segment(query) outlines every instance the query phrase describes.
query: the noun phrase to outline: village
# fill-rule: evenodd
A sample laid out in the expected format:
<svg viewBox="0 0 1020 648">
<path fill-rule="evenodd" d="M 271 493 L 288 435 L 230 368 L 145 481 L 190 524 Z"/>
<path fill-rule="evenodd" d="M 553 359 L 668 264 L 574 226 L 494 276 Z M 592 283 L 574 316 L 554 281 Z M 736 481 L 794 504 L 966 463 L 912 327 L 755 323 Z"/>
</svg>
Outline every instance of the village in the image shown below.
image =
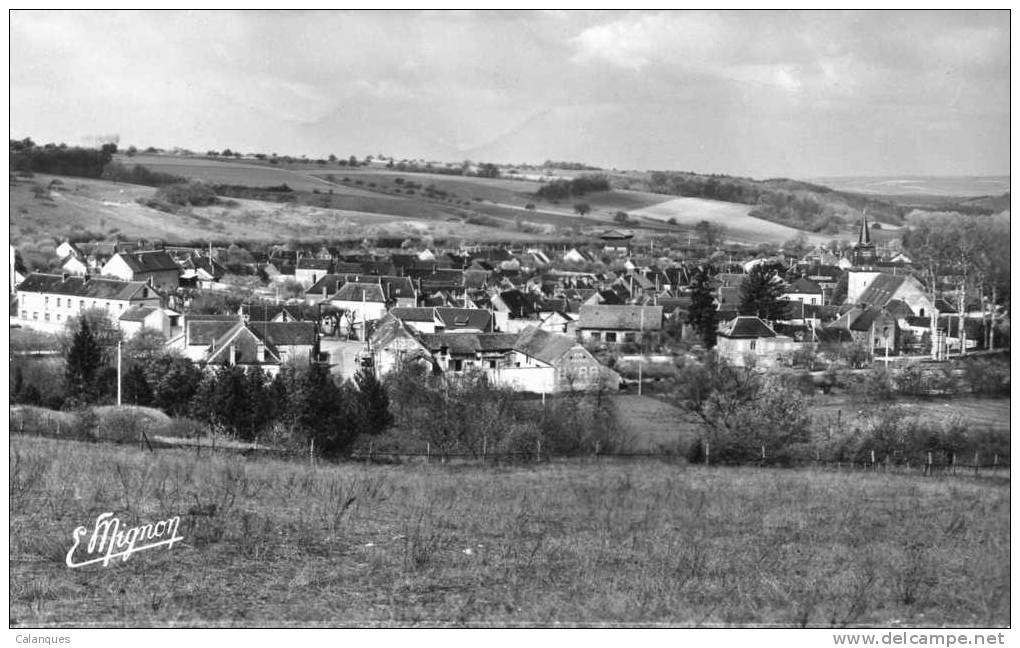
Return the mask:
<svg viewBox="0 0 1020 648">
<path fill-rule="evenodd" d="M 223 248 L 197 249 L 121 241 L 63 243 L 57 248 L 62 274 L 20 273 L 11 247 L 12 324 L 51 333 L 61 331 L 70 318 L 90 308 L 103 310 L 129 338 L 144 329 L 159 332 L 168 348 L 209 369 L 225 365 L 258 366 L 272 377 L 286 361 L 321 363 L 342 380 L 369 366 L 383 376 L 404 359 L 426 363 L 436 372 L 484 371 L 494 383 L 536 394 L 620 384 L 611 357 L 676 353 L 676 342 L 690 340 L 691 272 L 701 264 L 719 268 L 711 279 L 719 354 L 737 366 L 790 366 L 801 350 L 860 348 L 865 362 L 927 357 L 934 359 L 995 344 L 990 331 L 983 335 L 989 314 L 976 308 L 961 315 L 942 295 L 935 299 L 904 252 L 877 252 L 865 214 L 857 243 L 840 253 L 819 247 L 796 259 L 780 253 L 771 257 L 736 247 L 702 250 L 702 258 L 672 250 L 639 249 L 626 230 L 606 230 L 595 245 L 565 249 L 479 247 L 457 250 L 399 249 L 273 248 L 264 257 L 249 253 L 241 270 L 265 279 L 239 305 Z M 741 308 L 741 289 L 750 272 L 759 264 L 774 264 L 775 299 L 782 303 L 765 318 Z M 204 295 L 227 296 L 219 313 L 196 312 L 191 305 Z"/>
</svg>

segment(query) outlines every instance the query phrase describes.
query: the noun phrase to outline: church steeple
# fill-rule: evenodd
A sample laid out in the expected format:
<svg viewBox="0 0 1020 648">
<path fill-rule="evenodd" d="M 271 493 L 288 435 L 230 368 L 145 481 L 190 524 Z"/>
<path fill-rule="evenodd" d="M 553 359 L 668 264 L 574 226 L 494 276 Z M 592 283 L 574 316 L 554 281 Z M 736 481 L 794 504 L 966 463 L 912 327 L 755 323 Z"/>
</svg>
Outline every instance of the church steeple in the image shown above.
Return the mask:
<svg viewBox="0 0 1020 648">
<path fill-rule="evenodd" d="M 858 246 L 871 246 L 870 232 L 865 209 L 862 215 L 862 219 L 861 228 L 859 236 Z"/>
<path fill-rule="evenodd" d="M 861 226 L 858 243 L 854 246 L 852 258 L 854 265 L 858 267 L 873 267 L 876 262 L 876 253 L 874 244 L 871 242 L 870 231 L 865 210 L 862 216 Z"/>
</svg>

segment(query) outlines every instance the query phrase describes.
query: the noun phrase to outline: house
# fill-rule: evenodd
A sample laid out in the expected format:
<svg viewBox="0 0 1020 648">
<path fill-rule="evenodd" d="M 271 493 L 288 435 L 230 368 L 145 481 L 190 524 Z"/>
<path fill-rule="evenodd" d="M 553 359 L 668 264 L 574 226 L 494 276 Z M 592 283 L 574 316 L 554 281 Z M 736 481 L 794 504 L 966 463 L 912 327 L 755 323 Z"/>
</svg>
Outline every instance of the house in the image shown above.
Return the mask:
<svg viewBox="0 0 1020 648">
<path fill-rule="evenodd" d="M 424 334 L 461 332 L 482 333 L 493 332 L 495 327 L 493 313 L 487 310 L 446 307 L 421 307 L 415 308 L 395 307 L 390 310 L 390 314 L 420 333 Z"/>
<path fill-rule="evenodd" d="M 157 331 L 169 340 L 181 331 L 181 314 L 175 311 L 152 306 L 136 306 L 125 311 L 118 319 L 119 328 L 123 331 L 125 339 L 132 337 L 142 330 L 147 329 Z"/>
<path fill-rule="evenodd" d="M 626 342 L 641 342 L 648 334 L 661 332 L 663 321 L 663 310 L 661 306 L 617 305 L 600 304 L 596 305 L 585 304 L 580 307 L 575 329 L 578 340 L 582 342 L 605 342 L 611 344 Z"/>
<path fill-rule="evenodd" d="M 380 319 L 387 312 L 387 300 L 384 294 L 382 286 L 378 283 L 347 281 L 327 300 L 331 305 L 343 310 L 346 314 L 350 327 L 360 339 L 364 339 L 365 331 L 364 327 L 367 322 Z"/>
<path fill-rule="evenodd" d="M 315 324 L 311 322 L 245 322 L 235 317 L 229 321 L 220 320 L 186 321 L 183 339 L 184 355 L 196 362 L 211 368 L 234 365 L 245 367 L 258 367 L 271 376 L 275 375 L 283 364 L 289 361 L 306 362 L 314 358 L 318 341 Z"/>
<path fill-rule="evenodd" d="M 58 258 L 65 259 L 69 256 L 73 256 L 80 259 L 84 259 L 86 255 L 83 252 L 75 243 L 66 240 L 56 247 L 55 253 Z"/>
<path fill-rule="evenodd" d="M 754 366 L 769 367 L 780 363 L 797 349 L 797 345 L 792 338 L 779 335 L 761 319 L 755 316 L 738 316 L 722 324 L 718 330 L 716 351 L 722 357 L 726 359 L 735 366 Z"/>
<path fill-rule="evenodd" d="M 564 262 L 571 263 L 591 263 L 597 261 L 589 252 L 575 248 L 572 248 L 565 252 L 561 257 Z"/>
<path fill-rule="evenodd" d="M 162 290 L 172 291 L 178 289 L 181 268 L 169 253 L 164 250 L 154 250 L 135 252 L 119 252 L 102 266 L 102 275 L 116 277 L 126 281 L 136 281 L 149 282 L 153 286 Z"/>
<path fill-rule="evenodd" d="M 499 365 L 490 368 L 490 375 L 495 383 L 511 387 L 516 390 L 540 393 L 554 393 L 577 390 L 607 389 L 613 391 L 619 390 L 620 376 L 600 363 L 576 339 L 533 327 L 519 333 L 513 347 L 513 366 Z"/>
<path fill-rule="evenodd" d="M 61 270 L 65 273 L 76 276 L 84 276 L 89 273 L 89 268 L 85 261 L 80 257 L 73 255 L 68 255 L 61 260 Z"/>
<path fill-rule="evenodd" d="M 611 229 L 600 234 L 599 237 L 603 242 L 603 249 L 606 254 L 629 254 L 630 250 L 630 242 L 633 237 L 633 233 L 628 231 L 616 229 Z"/>
<path fill-rule="evenodd" d="M 298 259 L 295 267 L 294 278 L 297 282 L 301 283 L 303 287 L 307 288 L 313 285 L 322 277 L 334 272 L 334 265 L 332 259 L 323 259 L 307 256 Z"/>
<path fill-rule="evenodd" d="M 20 311 L 16 321 L 26 327 L 53 332 L 60 330 L 69 318 L 87 309 L 98 308 L 105 310 L 115 322 L 126 311 L 135 307 L 160 307 L 160 297 L 150 286 L 143 282 L 91 277 L 87 275 L 83 277 L 34 273 L 27 276 L 17 288 L 18 307 Z"/>
<path fill-rule="evenodd" d="M 847 304 L 858 304 L 873 307 L 883 308 L 893 299 L 904 303 L 919 317 L 929 316 L 934 309 L 929 293 L 921 282 L 913 276 L 865 271 L 852 271 L 848 273 Z"/>
<path fill-rule="evenodd" d="M 799 301 L 805 304 L 819 305 L 823 303 L 823 292 L 820 286 L 816 283 L 806 278 L 799 278 L 787 287 L 783 293 L 782 298 L 793 301 Z"/>
<path fill-rule="evenodd" d="M 901 331 L 896 317 L 883 308 L 874 306 L 868 307 L 854 305 L 837 319 L 825 327 L 847 330 L 854 341 L 863 344 L 869 349 L 880 351 L 888 349 L 889 353 L 898 353 Z"/>
<path fill-rule="evenodd" d="M 198 256 L 193 256 L 184 261 L 181 266 L 183 270 L 181 277 L 181 283 L 188 281 L 193 282 L 202 288 L 210 288 L 214 284 L 220 281 L 227 272 L 226 267 L 213 259 L 208 257 Z"/>
</svg>

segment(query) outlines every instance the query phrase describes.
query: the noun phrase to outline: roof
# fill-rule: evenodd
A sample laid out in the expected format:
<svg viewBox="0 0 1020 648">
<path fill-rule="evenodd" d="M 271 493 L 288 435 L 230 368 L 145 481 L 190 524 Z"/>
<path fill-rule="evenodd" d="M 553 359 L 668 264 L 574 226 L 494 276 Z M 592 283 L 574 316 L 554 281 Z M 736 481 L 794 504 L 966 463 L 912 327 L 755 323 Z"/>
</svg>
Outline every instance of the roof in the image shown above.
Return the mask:
<svg viewBox="0 0 1020 648">
<path fill-rule="evenodd" d="M 627 231 L 616 229 L 609 229 L 598 236 L 604 240 L 627 240 L 633 238 L 633 233 Z"/>
<path fill-rule="evenodd" d="M 439 307 L 435 309 L 436 315 L 443 323 L 446 330 L 466 329 L 479 330 L 483 332 L 492 330 L 492 315 L 490 311 L 481 309 L 451 308 Z"/>
<path fill-rule="evenodd" d="M 297 261 L 296 269 L 301 270 L 319 270 L 328 272 L 332 272 L 334 265 L 331 259 L 321 259 L 313 257 L 302 257 Z"/>
<path fill-rule="evenodd" d="M 394 317 L 405 322 L 434 322 L 436 317 L 436 309 L 432 307 L 394 307 L 388 312 Z"/>
<path fill-rule="evenodd" d="M 879 273 L 857 299 L 857 303 L 866 304 L 870 306 L 884 307 L 892 298 L 895 293 L 900 289 L 907 277 L 906 275 L 896 275 L 884 273 Z"/>
<path fill-rule="evenodd" d="M 172 270 L 177 271 L 181 268 L 166 250 L 154 250 L 152 251 L 135 252 L 127 253 L 118 253 L 115 257 L 119 256 L 126 264 L 133 273 L 144 273 L 166 271 Z"/>
<path fill-rule="evenodd" d="M 738 316 L 728 322 L 720 328 L 719 335 L 729 338 L 761 338 L 776 337 L 776 333 L 763 321 L 759 318 L 755 316 Z"/>
<path fill-rule="evenodd" d="M 446 348 L 451 355 L 472 355 L 483 352 L 504 352 L 512 350 L 517 339 L 517 334 L 501 333 L 483 333 L 479 334 L 463 333 L 437 333 L 419 335 L 421 341 L 430 351 L 434 352 Z"/>
<path fill-rule="evenodd" d="M 584 329 L 635 330 L 660 330 L 662 326 L 663 310 L 662 306 L 613 305 L 603 304 L 593 305 L 583 304 L 579 310 L 578 327 Z"/>
<path fill-rule="evenodd" d="M 802 277 L 790 284 L 784 292 L 787 294 L 812 294 L 821 295 L 822 291 L 820 286 L 812 280 Z"/>
<path fill-rule="evenodd" d="M 893 299 L 886 303 L 885 308 L 887 311 L 895 317 L 901 319 L 915 315 L 913 309 L 907 304 L 901 300 L 897 299 Z"/>
<path fill-rule="evenodd" d="M 72 296 L 96 299 L 122 300 L 143 299 L 158 296 L 143 282 L 105 278 L 89 278 L 78 276 L 68 276 L 34 273 L 27 276 L 18 286 L 18 292 L 30 292 Z"/>
<path fill-rule="evenodd" d="M 185 324 L 185 345 L 190 346 L 206 346 L 210 345 L 238 325 L 239 320 L 236 316 L 228 320 L 202 320 L 186 319 Z"/>
<path fill-rule="evenodd" d="M 246 325 L 258 336 L 273 346 L 312 346 L 315 342 L 315 330 L 316 326 L 314 322 L 295 321 L 287 322 L 263 322 L 251 321 Z"/>
<path fill-rule="evenodd" d="M 533 326 L 525 329 L 518 335 L 514 350 L 550 364 L 554 363 L 577 344 L 573 338 L 548 331 Z"/>
<path fill-rule="evenodd" d="M 128 321 L 141 322 L 158 309 L 150 307 L 133 307 L 124 312 L 118 319 L 122 321 Z"/>
<path fill-rule="evenodd" d="M 330 299 L 336 301 L 347 301 L 356 302 L 361 301 L 382 302 L 386 302 L 382 287 L 376 283 L 346 282 L 337 291 Z"/>
</svg>

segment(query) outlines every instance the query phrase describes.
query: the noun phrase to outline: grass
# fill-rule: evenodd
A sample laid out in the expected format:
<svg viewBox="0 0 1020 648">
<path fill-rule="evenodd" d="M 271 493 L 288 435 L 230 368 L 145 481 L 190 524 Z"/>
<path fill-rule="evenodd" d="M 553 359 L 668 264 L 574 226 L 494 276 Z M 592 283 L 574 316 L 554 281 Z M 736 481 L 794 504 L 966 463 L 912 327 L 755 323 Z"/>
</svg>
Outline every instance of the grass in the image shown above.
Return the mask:
<svg viewBox="0 0 1020 648">
<path fill-rule="evenodd" d="M 11 560 L 10 616 L 12 626 L 88 625 L 113 626 L 225 625 L 376 626 L 568 625 L 1001 626 L 1009 623 L 1009 486 L 961 478 L 927 479 L 890 475 L 692 467 L 658 462 L 542 465 L 483 469 L 430 466 L 318 465 L 223 455 L 197 457 L 181 451 L 142 452 L 130 446 L 97 445 L 13 435 L 10 454 Z M 75 525 L 89 525 L 103 511 L 112 511 L 129 525 L 181 515 L 184 542 L 168 550 L 147 550 L 122 563 L 69 570 L 63 563 Z"/>
<path fill-rule="evenodd" d="M 772 243 L 781 244 L 802 233 L 796 229 L 750 216 L 749 213 L 754 206 L 698 198 L 680 197 L 648 207 L 631 211 L 631 216 L 660 221 L 675 219 L 677 227 L 691 228 L 702 220 L 724 226 L 726 239 L 749 243 Z M 809 244 L 823 244 L 833 237 L 802 232 Z"/>
</svg>

